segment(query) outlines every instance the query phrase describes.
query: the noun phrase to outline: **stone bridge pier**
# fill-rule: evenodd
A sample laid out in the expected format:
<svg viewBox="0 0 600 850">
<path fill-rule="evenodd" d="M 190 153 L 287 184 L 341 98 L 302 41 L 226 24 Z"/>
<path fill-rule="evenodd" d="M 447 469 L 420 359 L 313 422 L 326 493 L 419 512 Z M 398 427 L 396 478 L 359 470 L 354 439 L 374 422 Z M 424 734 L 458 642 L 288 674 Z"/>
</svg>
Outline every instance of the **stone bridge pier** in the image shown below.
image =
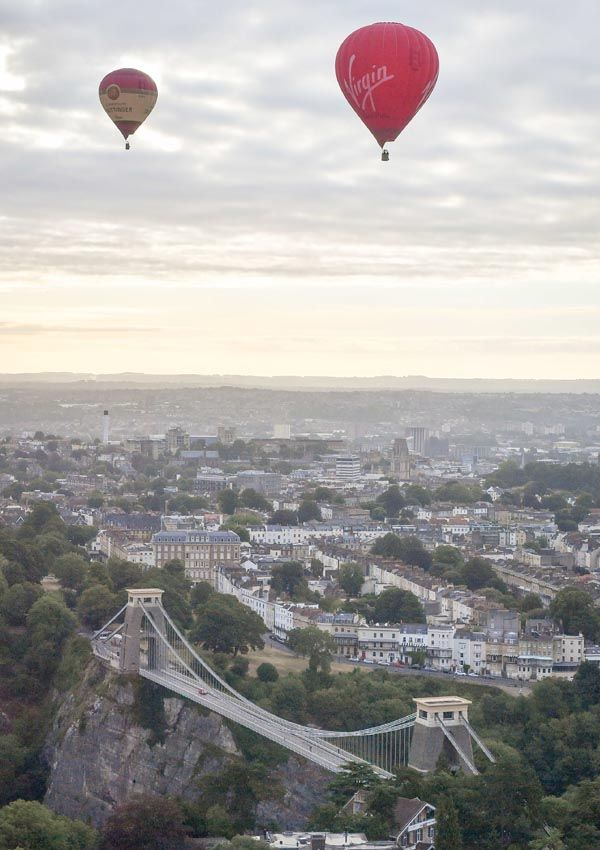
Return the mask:
<svg viewBox="0 0 600 850">
<path fill-rule="evenodd" d="M 151 616 L 158 629 L 164 636 L 165 630 L 165 622 L 162 605 L 163 589 L 127 589 L 128 599 L 125 615 L 119 664 L 119 670 L 123 673 L 138 673 L 140 668 L 143 619 L 146 612 Z M 143 665 L 149 669 L 161 669 L 161 660 L 165 654 L 162 650 L 162 643 L 157 635 L 151 635 L 145 639 L 144 654 L 147 662 Z"/>
</svg>

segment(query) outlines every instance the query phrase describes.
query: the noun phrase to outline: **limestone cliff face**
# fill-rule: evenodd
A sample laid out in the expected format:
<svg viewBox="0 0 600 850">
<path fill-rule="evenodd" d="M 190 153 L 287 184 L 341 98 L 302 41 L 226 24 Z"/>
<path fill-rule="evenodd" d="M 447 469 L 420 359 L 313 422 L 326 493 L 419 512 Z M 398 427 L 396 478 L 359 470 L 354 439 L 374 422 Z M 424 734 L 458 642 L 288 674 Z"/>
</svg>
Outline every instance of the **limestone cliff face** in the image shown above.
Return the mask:
<svg viewBox="0 0 600 850">
<path fill-rule="evenodd" d="M 219 715 L 207 712 L 185 700 L 170 698 L 164 700 L 165 727 L 161 742 L 157 742 L 153 732 L 137 724 L 134 710 L 135 682 L 124 677 L 118 677 L 93 661 L 89 666 L 81 683 L 60 704 L 46 748 L 50 774 L 45 803 L 55 811 L 99 826 L 115 807 L 137 793 L 167 794 L 192 802 L 200 798 L 198 780 L 209 774 L 218 774 L 236 756 L 241 756 L 231 732 Z M 287 762 L 273 769 L 273 796 L 259 803 L 257 815 L 260 822 L 276 821 L 281 829 L 302 828 L 313 807 L 323 801 L 324 790 L 331 776 L 315 766 L 290 758 Z"/>
</svg>

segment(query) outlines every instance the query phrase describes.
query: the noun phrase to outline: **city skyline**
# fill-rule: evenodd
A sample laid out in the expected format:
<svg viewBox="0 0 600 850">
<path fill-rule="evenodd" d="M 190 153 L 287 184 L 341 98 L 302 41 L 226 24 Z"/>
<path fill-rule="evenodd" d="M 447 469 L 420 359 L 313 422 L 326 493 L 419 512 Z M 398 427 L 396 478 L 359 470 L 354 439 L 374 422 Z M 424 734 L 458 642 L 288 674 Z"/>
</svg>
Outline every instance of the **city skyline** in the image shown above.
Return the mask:
<svg viewBox="0 0 600 850">
<path fill-rule="evenodd" d="M 151 0 L 141 21 L 137 9 L 109 3 L 96 10 L 69 4 L 7 1 L 0 13 L 0 86 L 2 205 L 0 354 L 3 372 L 67 371 L 361 376 L 423 374 L 457 377 L 595 378 L 600 375 L 599 307 L 595 296 L 600 262 L 597 231 L 600 116 L 593 108 L 600 79 L 593 39 L 600 12 L 583 0 L 571 5 L 567 25 L 559 3 L 492 1 L 482 13 L 471 0 L 459 0 L 450 10 L 384 1 L 375 8 L 365 2 L 293 4 L 261 0 L 250 9 L 236 1 L 220 9 L 179 1 L 167 8 Z M 377 146 L 344 101 L 332 70 L 337 47 L 349 32 L 373 20 L 399 20 L 423 30 L 439 47 L 440 81 L 427 106 L 391 148 L 391 163 L 380 163 Z M 140 66 L 157 80 L 158 105 L 125 154 L 120 136 L 99 107 L 97 86 L 105 72 L 124 65 Z"/>
</svg>

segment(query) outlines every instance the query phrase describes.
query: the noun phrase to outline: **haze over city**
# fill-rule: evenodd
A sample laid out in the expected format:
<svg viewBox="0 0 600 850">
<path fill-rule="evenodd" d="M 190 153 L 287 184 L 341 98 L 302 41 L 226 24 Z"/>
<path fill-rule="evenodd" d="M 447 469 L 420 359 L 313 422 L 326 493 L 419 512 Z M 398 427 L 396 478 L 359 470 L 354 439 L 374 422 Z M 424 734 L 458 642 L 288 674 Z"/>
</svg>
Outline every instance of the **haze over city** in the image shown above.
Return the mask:
<svg viewBox="0 0 600 850">
<path fill-rule="evenodd" d="M 600 125 L 596 42 L 600 8 L 582 0 L 565 7 L 559 3 L 458 0 L 451 4 L 320 2 L 193 3 L 148 1 L 141 16 L 136 4 L 82 4 L 5 0 L 0 11 L 0 175 L 3 185 L 0 254 L 0 354 L 5 372 L 46 371 L 348 375 L 419 374 L 446 377 L 595 378 L 600 373 L 597 284 L 600 269 L 597 221 Z M 375 144 L 341 96 L 333 72 L 335 51 L 347 33 L 371 20 L 405 20 L 428 34 L 437 45 L 441 67 L 439 82 L 426 108 L 390 148 L 391 162 L 382 164 Z M 98 104 L 97 85 L 107 70 L 124 65 L 143 67 L 159 84 L 158 104 L 128 152 Z"/>
</svg>

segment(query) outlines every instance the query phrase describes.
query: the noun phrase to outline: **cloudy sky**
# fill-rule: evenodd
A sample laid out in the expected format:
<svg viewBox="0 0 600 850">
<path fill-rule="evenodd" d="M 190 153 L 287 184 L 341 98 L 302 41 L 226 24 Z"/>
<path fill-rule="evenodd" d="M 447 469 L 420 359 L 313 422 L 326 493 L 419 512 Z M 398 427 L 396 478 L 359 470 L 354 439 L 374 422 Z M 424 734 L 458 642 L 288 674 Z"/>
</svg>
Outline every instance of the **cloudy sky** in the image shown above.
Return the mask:
<svg viewBox="0 0 600 850">
<path fill-rule="evenodd" d="M 327 375 L 421 374 L 452 377 L 600 377 L 600 143 L 600 7 L 597 0 L 404 0 L 220 0 L 103 0 L 1 0 L 0 11 L 0 371 L 121 371 Z M 381 164 L 377 145 L 341 96 L 333 70 L 336 48 L 350 31 L 377 20 L 398 20 L 424 30 L 438 46 L 441 68 L 439 84 L 425 108 L 391 148 L 391 162 Z M 127 65 L 149 72 L 160 87 L 157 107 L 125 153 L 121 137 L 100 108 L 96 87 L 106 72 Z"/>
</svg>

